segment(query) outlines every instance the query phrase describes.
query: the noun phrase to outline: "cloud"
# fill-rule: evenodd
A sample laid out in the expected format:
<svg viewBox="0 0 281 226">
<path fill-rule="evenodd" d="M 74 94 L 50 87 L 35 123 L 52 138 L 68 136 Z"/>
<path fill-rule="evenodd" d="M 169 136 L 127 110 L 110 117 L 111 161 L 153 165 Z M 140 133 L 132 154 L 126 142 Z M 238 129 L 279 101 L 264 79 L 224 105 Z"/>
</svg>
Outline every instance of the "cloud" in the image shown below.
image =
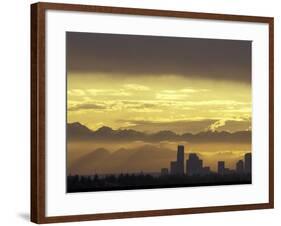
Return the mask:
<svg viewBox="0 0 281 226">
<path fill-rule="evenodd" d="M 231 106 L 236 106 L 241 105 L 239 106 L 246 105 L 250 105 L 251 103 L 239 101 L 231 100 L 210 100 L 208 101 L 196 101 L 190 102 L 192 101 L 187 101 L 186 104 L 194 105 L 199 106 L 205 106 L 203 105 L 207 106 L 210 105 L 214 106 L 214 105 Z"/>
<path fill-rule="evenodd" d="M 210 91 L 207 89 L 201 89 L 189 88 L 185 88 L 185 89 L 167 90 L 161 90 L 160 92 L 156 93 L 156 99 L 163 100 L 178 100 L 187 99 L 192 94 L 197 93 Z"/>
<path fill-rule="evenodd" d="M 215 122 L 208 127 L 208 130 L 210 130 L 214 132 L 215 131 L 220 127 L 221 127 L 225 125 L 225 121 L 227 120 L 219 120 Z"/>
<path fill-rule="evenodd" d="M 247 119 L 243 120 L 244 119 L 240 119 L 236 120 L 219 120 L 212 124 L 209 128 L 212 131 L 231 131 L 229 132 L 236 131 L 244 131 L 251 130 L 251 119 Z"/>
<path fill-rule="evenodd" d="M 132 35 L 106 34 L 98 33 L 67 32 L 66 36 L 67 40 L 67 71 L 72 72 L 91 73 L 95 72 L 100 73 L 110 73 L 123 78 L 134 75 L 143 76 L 153 76 L 174 75 L 184 77 L 206 79 L 214 80 L 218 81 L 223 80 L 228 80 L 241 82 L 250 84 L 251 80 L 251 41 L 235 40 L 210 39 L 171 37 Z"/>
<path fill-rule="evenodd" d="M 186 132 L 193 133 L 198 133 L 204 131 L 220 131 L 218 132 L 225 131 L 231 132 L 240 131 L 244 131 L 251 130 L 251 119 L 244 119 L 230 120 L 222 119 L 224 120 L 212 119 L 203 119 L 199 120 L 182 120 L 160 121 L 138 120 L 120 120 L 117 122 L 123 122 L 127 126 L 121 128 L 132 129 L 139 131 L 147 131 L 154 132 L 168 130 L 181 134 Z"/>
<path fill-rule="evenodd" d="M 99 104 L 89 103 L 83 103 L 81 104 L 76 104 L 72 106 L 71 105 L 68 109 L 68 111 L 73 111 L 88 110 L 104 110 L 108 108 L 106 105 Z"/>
<path fill-rule="evenodd" d="M 67 91 L 68 95 L 75 96 L 79 96 L 77 97 L 83 96 L 87 95 L 86 94 L 84 90 L 80 89 L 72 89 Z"/>
<path fill-rule="evenodd" d="M 183 120 L 163 121 L 159 121 L 137 120 L 119 120 L 119 122 L 124 122 L 130 125 L 131 123 L 131 126 L 124 127 L 124 128 L 137 130 L 138 131 L 145 131 L 156 132 L 160 131 L 169 130 L 180 134 L 188 132 L 193 133 L 197 133 L 203 131 L 216 121 L 217 120 L 212 120 L 206 119 L 204 120 Z"/>
<path fill-rule="evenodd" d="M 160 92 L 170 94 L 187 93 L 192 93 L 205 92 L 209 91 L 209 89 L 205 89 L 191 88 L 184 88 L 184 89 L 168 90 L 163 90 Z"/>
<path fill-rule="evenodd" d="M 162 109 L 160 109 L 158 104 L 148 101 L 119 101 L 121 100 L 113 101 L 115 100 L 109 101 L 94 101 L 88 100 L 86 101 L 73 101 L 70 103 L 68 103 L 68 111 L 72 111 L 91 110 L 96 110 L 101 111 L 99 110 L 110 111 L 119 111 L 126 110 L 126 112 L 162 112 Z"/>
<path fill-rule="evenodd" d="M 185 99 L 190 95 L 178 93 L 157 93 L 156 95 L 156 99 L 163 100 L 180 100 Z"/>
<path fill-rule="evenodd" d="M 146 86 L 135 84 L 126 84 L 124 85 L 125 89 L 137 91 L 146 91 L 150 90 L 150 88 Z"/>
<path fill-rule="evenodd" d="M 88 89 L 87 88 L 86 93 L 92 96 L 121 96 L 119 97 L 124 96 L 131 96 L 131 93 L 126 91 L 123 89 Z"/>
<path fill-rule="evenodd" d="M 70 89 L 67 94 L 73 97 L 83 97 L 100 96 L 104 97 L 117 96 L 123 97 L 125 96 L 129 96 L 133 95 L 129 92 L 123 89 L 82 89 Z"/>
</svg>

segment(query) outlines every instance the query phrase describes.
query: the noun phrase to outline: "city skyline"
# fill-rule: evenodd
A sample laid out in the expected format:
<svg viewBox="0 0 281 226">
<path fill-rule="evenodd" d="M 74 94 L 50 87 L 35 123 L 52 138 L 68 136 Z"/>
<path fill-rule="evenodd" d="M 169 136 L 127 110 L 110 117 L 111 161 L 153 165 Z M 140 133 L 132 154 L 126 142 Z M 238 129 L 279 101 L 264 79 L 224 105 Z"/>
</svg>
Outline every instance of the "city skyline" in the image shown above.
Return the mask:
<svg viewBox="0 0 281 226">
<path fill-rule="evenodd" d="M 199 158 L 198 154 L 193 152 L 188 152 L 188 157 L 189 157 L 186 161 L 184 156 L 185 152 L 185 145 L 178 145 L 177 153 L 177 157 L 175 161 L 170 161 L 170 169 L 166 168 L 161 168 L 161 174 L 182 175 L 186 174 L 190 176 L 199 175 L 197 176 L 203 175 L 207 175 L 216 172 L 217 174 L 224 175 L 235 173 L 241 174 L 243 173 L 247 174 L 251 174 L 252 170 L 252 160 L 251 153 L 244 154 L 244 160 L 240 159 L 236 162 L 235 169 L 227 168 L 224 160 L 217 160 L 217 170 L 215 171 L 211 170 L 210 167 L 203 164 L 203 160 Z"/>
<path fill-rule="evenodd" d="M 118 174 L 109 174 L 103 175 L 95 173 L 88 175 L 67 175 L 67 181 L 68 185 L 66 190 L 69 192 L 105 191 L 110 190 L 134 189 L 153 188 L 176 187 L 183 186 L 181 187 L 200 186 L 224 185 L 245 184 L 252 184 L 252 160 L 251 153 L 246 153 L 243 159 L 239 159 L 236 163 L 236 169 L 231 169 L 227 168 L 224 160 L 217 160 L 217 171 L 215 172 L 211 170 L 209 166 L 206 166 L 196 153 L 188 152 L 188 159 L 185 160 L 185 145 L 178 145 L 176 155 L 176 160 L 170 162 L 170 168 L 163 168 L 157 173 L 151 173 L 142 171 L 130 173 L 126 172 L 122 172 Z"/>
</svg>

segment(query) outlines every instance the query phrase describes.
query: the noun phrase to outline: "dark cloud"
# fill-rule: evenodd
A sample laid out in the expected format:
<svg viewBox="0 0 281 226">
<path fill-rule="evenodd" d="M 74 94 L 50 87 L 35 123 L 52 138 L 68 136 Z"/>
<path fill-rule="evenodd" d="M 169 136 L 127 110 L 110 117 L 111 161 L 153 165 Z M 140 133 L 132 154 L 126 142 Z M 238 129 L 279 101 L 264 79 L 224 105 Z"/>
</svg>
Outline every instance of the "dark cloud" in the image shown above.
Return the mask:
<svg viewBox="0 0 281 226">
<path fill-rule="evenodd" d="M 161 75 L 170 74 L 182 76 L 193 76 L 204 79 L 230 80 L 249 83 L 251 80 L 251 41 L 207 39 L 184 38 L 174 37 L 165 37 L 130 35 L 104 34 L 92 33 L 67 32 L 67 70 L 73 72 L 103 72 L 121 76 L 142 75 L 148 74 Z"/>
</svg>

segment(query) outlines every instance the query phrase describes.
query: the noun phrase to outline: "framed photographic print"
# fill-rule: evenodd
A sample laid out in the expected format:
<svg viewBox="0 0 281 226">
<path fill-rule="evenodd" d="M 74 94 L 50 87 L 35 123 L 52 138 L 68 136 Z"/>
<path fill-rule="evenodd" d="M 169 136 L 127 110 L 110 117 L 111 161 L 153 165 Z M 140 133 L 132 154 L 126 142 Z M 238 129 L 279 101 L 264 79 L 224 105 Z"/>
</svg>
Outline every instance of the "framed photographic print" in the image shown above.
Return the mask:
<svg viewBox="0 0 281 226">
<path fill-rule="evenodd" d="M 112 7 L 47 3 L 31 4 L 31 218 L 32 222 L 43 223 L 138 217 L 226 211 L 273 208 L 274 198 L 273 167 L 273 18 L 262 17 Z"/>
</svg>

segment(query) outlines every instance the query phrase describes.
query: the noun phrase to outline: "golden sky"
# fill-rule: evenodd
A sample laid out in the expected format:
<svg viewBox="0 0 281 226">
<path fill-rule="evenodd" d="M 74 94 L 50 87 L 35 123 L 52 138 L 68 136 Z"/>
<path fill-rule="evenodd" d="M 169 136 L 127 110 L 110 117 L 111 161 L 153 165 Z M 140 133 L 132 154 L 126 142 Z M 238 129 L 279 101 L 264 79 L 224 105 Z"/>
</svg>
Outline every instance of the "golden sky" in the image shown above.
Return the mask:
<svg viewBox="0 0 281 226">
<path fill-rule="evenodd" d="M 67 39 L 67 122 L 79 122 L 94 130 L 104 126 L 108 126 L 114 129 L 129 128 L 150 133 L 162 130 L 169 130 L 179 133 L 189 132 L 194 133 L 208 130 L 229 131 L 251 130 L 251 41 L 246 41 L 203 39 L 126 35 L 67 32 Z"/>
<path fill-rule="evenodd" d="M 208 129 L 212 129 L 232 131 L 245 130 L 250 129 L 251 109 L 251 89 L 248 84 L 230 81 L 198 80 L 179 76 L 167 75 L 153 77 L 153 75 L 149 76 L 136 76 L 128 77 L 116 76 L 113 74 L 100 74 L 96 73 L 83 75 L 73 73 L 68 76 L 68 122 L 79 122 L 95 130 L 103 126 L 108 126 L 114 129 L 125 128 L 133 128 L 141 131 L 154 132 L 157 130 L 171 130 L 178 133 L 191 132 L 198 132 Z"/>
</svg>

